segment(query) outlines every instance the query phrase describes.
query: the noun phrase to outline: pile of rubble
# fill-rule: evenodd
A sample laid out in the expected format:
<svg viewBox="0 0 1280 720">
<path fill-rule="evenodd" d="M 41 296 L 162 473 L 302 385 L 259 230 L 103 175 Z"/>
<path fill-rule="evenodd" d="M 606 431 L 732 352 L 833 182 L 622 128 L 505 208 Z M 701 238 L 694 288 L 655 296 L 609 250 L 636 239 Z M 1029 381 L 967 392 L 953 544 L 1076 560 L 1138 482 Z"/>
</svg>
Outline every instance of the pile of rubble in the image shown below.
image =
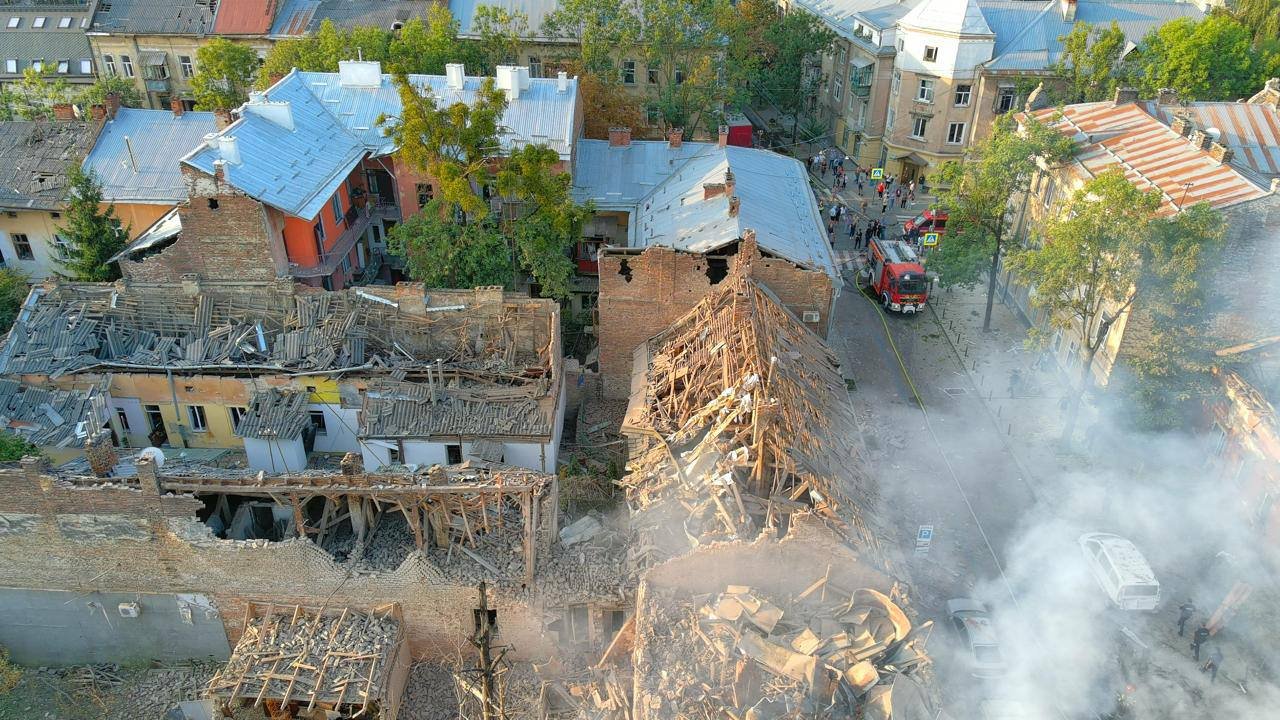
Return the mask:
<svg viewBox="0 0 1280 720">
<path fill-rule="evenodd" d="M 658 644 L 664 657 L 655 658 L 654 667 L 661 682 L 640 700 L 653 717 L 695 718 L 708 717 L 758 718 L 791 716 L 797 712 L 807 717 L 859 717 L 865 720 L 887 720 L 893 716 L 894 695 L 901 677 L 920 673 L 930 662 L 923 647 L 932 623 L 914 629 L 899 605 L 879 591 L 866 587 L 849 592 L 837 589 L 822 578 L 784 607 L 749 587 L 730 585 L 716 597 L 708 597 L 698 610 L 673 608 L 664 631 L 671 639 Z"/>
</svg>

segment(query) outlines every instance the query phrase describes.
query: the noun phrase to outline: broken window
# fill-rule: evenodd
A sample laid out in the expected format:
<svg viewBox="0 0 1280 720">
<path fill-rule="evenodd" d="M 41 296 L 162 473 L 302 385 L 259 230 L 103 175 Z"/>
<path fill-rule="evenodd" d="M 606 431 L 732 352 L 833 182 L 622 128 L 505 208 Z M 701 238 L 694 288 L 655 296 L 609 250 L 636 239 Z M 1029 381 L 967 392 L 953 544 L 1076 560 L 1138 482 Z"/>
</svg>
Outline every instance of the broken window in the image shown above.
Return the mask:
<svg viewBox="0 0 1280 720">
<path fill-rule="evenodd" d="M 193 431 L 198 432 L 203 432 L 207 431 L 207 419 L 205 410 L 203 406 L 195 405 L 187 407 L 189 423 Z"/>
<path fill-rule="evenodd" d="M 707 266 L 705 273 L 712 285 L 718 284 L 728 276 L 728 260 L 725 258 L 709 258 L 707 260 Z"/>
<path fill-rule="evenodd" d="M 450 444 L 446 446 L 447 464 L 458 464 L 462 462 L 462 448 L 460 444 Z"/>
<path fill-rule="evenodd" d="M 131 430 L 126 412 L 123 408 L 117 408 L 116 412 L 118 421 L 122 430 L 125 432 L 130 432 Z"/>
<path fill-rule="evenodd" d="M 228 409 L 230 419 L 233 430 L 239 427 L 240 423 L 247 412 L 247 407 L 230 406 Z"/>
<path fill-rule="evenodd" d="M 16 255 L 19 260 L 33 260 L 34 256 L 31 244 L 27 235 L 23 233 L 15 233 L 10 236 Z"/>
<path fill-rule="evenodd" d="M 315 434 L 319 436 L 322 435 L 327 435 L 327 428 L 325 418 L 323 411 L 310 411 L 309 416 L 312 427 L 315 429 Z"/>
<path fill-rule="evenodd" d="M 629 261 L 626 259 L 621 259 L 619 266 L 619 274 L 623 276 L 626 282 L 632 282 L 632 272 L 629 266 Z"/>
</svg>

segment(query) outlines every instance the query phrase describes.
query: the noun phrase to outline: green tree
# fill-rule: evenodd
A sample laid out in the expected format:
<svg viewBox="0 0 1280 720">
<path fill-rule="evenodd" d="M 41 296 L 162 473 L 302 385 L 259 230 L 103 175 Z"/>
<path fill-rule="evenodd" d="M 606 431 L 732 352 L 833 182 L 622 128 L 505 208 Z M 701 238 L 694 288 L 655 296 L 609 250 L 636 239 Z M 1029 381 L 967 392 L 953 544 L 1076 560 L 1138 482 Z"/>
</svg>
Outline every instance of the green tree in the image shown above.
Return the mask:
<svg viewBox="0 0 1280 720">
<path fill-rule="evenodd" d="M 215 38 L 197 50 L 196 59 L 197 70 L 190 82 L 197 109 L 204 110 L 227 110 L 237 107 L 247 101 L 249 91 L 253 86 L 259 68 L 257 55 L 251 47 L 221 38 Z"/>
<path fill-rule="evenodd" d="M 637 95 L 631 92 L 613 77 L 587 73 L 578 76 L 578 94 L 582 104 L 584 120 L 583 137 L 598 139 L 607 139 L 610 127 L 639 128 L 645 123 L 642 105 Z"/>
<path fill-rule="evenodd" d="M 1166 23 L 1150 33 L 1139 48 L 1136 66 L 1140 88 L 1149 96 L 1154 96 L 1161 88 L 1173 88 L 1183 100 L 1231 100 L 1250 96 L 1262 86 L 1268 62 L 1252 44 L 1253 32 L 1228 14 L 1212 13 L 1200 21 L 1182 18 Z"/>
<path fill-rule="evenodd" d="M 1245 27 L 1252 29 L 1255 45 L 1261 47 L 1265 44 L 1280 37 L 1280 0 L 1235 0 L 1230 6 L 1232 15 Z"/>
<path fill-rule="evenodd" d="M 403 230 L 402 247 L 410 254 L 411 275 L 424 282 L 471 282 L 482 276 L 490 284 L 509 284 L 515 264 L 531 273 L 549 296 L 566 297 L 572 269 L 566 251 L 580 236 L 582 224 L 591 210 L 572 203 L 570 175 L 557 171 L 558 153 L 542 145 L 530 145 L 514 150 L 495 173 L 494 160 L 500 153 L 499 123 L 507 105 L 506 95 L 487 77 L 470 105 L 460 102 L 438 107 L 432 96 L 422 94 L 403 74 L 395 77 L 403 108 L 400 118 L 380 118 L 380 123 L 399 146 L 402 157 L 416 170 L 435 179 L 438 198 L 419 214 L 433 216 L 419 222 L 411 234 Z M 485 188 L 495 188 L 511 202 L 512 217 L 494 219 L 483 193 Z M 495 237 L 509 241 L 495 258 Z M 505 269 L 506 278 L 495 280 Z"/>
<path fill-rule="evenodd" d="M 1033 118 L 1027 119 L 1021 131 L 1011 115 L 997 116 L 992 134 L 966 148 L 964 162 L 945 162 L 938 174 L 938 202 L 949 214 L 947 238 L 928 258 L 929 269 L 936 271 L 943 285 L 972 286 L 982 279 L 984 268 L 988 284 L 984 329 L 989 331 L 999 265 L 1016 208 L 1010 202 L 1011 198 L 1028 193 L 1031 180 L 1039 170 L 1039 160 L 1051 165 L 1069 156 L 1071 141 Z"/>
<path fill-rule="evenodd" d="M 639 44 L 641 33 L 640 11 L 636 0 L 561 0 L 554 11 L 548 14 L 544 20 L 542 34 L 546 37 L 573 41 L 583 71 L 604 76 L 617 70 L 616 53 L 634 48 Z"/>
<path fill-rule="evenodd" d="M 821 67 L 822 56 L 830 51 L 837 37 L 812 14 L 800 12 L 791 12 L 779 16 L 764 32 L 764 62 L 753 85 L 758 94 L 774 104 L 782 112 L 796 118 L 793 128 L 799 125 L 801 116 L 812 113 L 816 107 L 814 103 L 823 82 Z"/>
<path fill-rule="evenodd" d="M 1199 281 L 1203 274 L 1205 257 L 1212 257 L 1224 239 L 1225 227 L 1221 214 L 1206 203 L 1199 203 L 1168 219 L 1157 219 L 1151 223 L 1140 274 L 1136 283 L 1142 290 L 1142 304 L 1133 311 L 1142 314 L 1147 336 L 1140 347 L 1130 354 L 1128 368 L 1132 374 L 1133 403 L 1130 421 L 1136 427 L 1157 431 L 1179 428 L 1201 407 L 1200 399 L 1212 384 L 1209 357 L 1214 344 L 1209 329 L 1212 314 L 1206 310 L 1207 287 Z"/>
<path fill-rule="evenodd" d="M 511 153 L 496 176 L 496 186 L 503 195 L 518 202 L 516 216 L 506 223 L 521 266 L 528 270 L 541 286 L 543 296 L 567 299 L 575 265 L 569 260 L 569 250 L 581 239 L 583 225 L 591 213 L 591 207 L 575 204 L 571 191 L 572 181 L 569 173 L 556 171 L 555 167 L 560 160 L 558 153 L 544 145 L 527 145 Z"/>
<path fill-rule="evenodd" d="M 1113 322 L 1130 308 L 1144 287 L 1138 284 L 1151 241 L 1149 230 L 1160 204 L 1160 194 L 1137 189 L 1120 171 L 1108 171 L 1086 182 L 1043 225 L 1039 243 L 1010 253 L 1009 264 L 1018 277 L 1035 289 L 1031 299 L 1034 306 L 1045 310 L 1049 325 L 1074 339 L 1083 356 L 1076 392 L 1071 392 L 1062 441 L 1069 442 L 1073 434 L 1081 396 L 1090 389 L 1095 356 L 1106 341 Z"/>
<path fill-rule="evenodd" d="M 1066 103 L 1094 102 L 1111 99 L 1114 95 L 1121 58 L 1127 41 L 1123 32 L 1114 20 L 1108 28 L 1096 27 L 1079 20 L 1073 27 L 1071 32 L 1058 38 L 1063 45 L 1062 57 L 1052 66 L 1052 71 L 1067 84 L 1061 99 Z"/>
<path fill-rule="evenodd" d="M 413 74 L 444 74 L 446 63 L 462 63 L 476 67 L 482 66 L 484 54 L 477 42 L 458 39 L 459 24 L 444 4 L 434 4 L 430 7 L 425 24 L 417 18 L 407 22 L 390 44 L 390 71 Z"/>
<path fill-rule="evenodd" d="M 0 268 L 0 332 L 7 332 L 15 320 L 22 304 L 30 292 L 30 287 L 28 279 L 21 271 L 10 268 Z"/>
<path fill-rule="evenodd" d="M 118 76 L 100 76 L 90 85 L 83 88 L 75 97 L 75 102 L 83 107 L 105 104 L 107 96 L 113 93 L 119 97 L 121 105 L 125 107 L 138 108 L 143 107 L 143 99 L 135 84 L 129 80 Z"/>
<path fill-rule="evenodd" d="M 475 8 L 471 32 L 479 36 L 479 45 L 485 55 L 482 70 L 486 74 L 492 74 L 497 65 L 516 63 L 519 60 L 523 39 L 528 36 L 528 17 L 524 12 L 491 5 L 480 5 Z"/>
<path fill-rule="evenodd" d="M 24 71 L 22 80 L 0 88 L 0 120 L 53 120 L 53 104 L 71 102 L 71 93 L 67 82 L 59 77 L 51 79 L 51 72 L 47 66 L 39 71 L 29 67 Z"/>
<path fill-rule="evenodd" d="M 436 197 L 418 213 L 392 229 L 389 235 L 389 248 L 391 252 L 405 258 L 409 275 L 430 287 L 472 287 L 484 285 L 510 286 L 514 273 L 511 253 L 496 225 L 487 218 L 471 222 L 463 222 L 451 213 L 449 203 Z"/>
<path fill-rule="evenodd" d="M 115 280 L 120 277 L 118 267 L 107 260 L 125 248 L 127 235 L 110 204 L 102 210 L 103 195 L 101 186 L 91 172 L 85 172 L 76 165 L 67 173 L 70 193 L 64 216 L 66 224 L 58 229 L 69 245 L 69 257 L 59 263 L 66 269 L 68 277 L 77 281 L 100 282 Z"/>
<path fill-rule="evenodd" d="M 7 432 L 0 432 L 0 462 L 16 462 L 26 456 L 41 455 L 40 450 L 36 446 L 20 436 Z M 3 687 L 7 684 L 7 653 L 0 647 L 0 694 L 12 688 Z"/>
</svg>

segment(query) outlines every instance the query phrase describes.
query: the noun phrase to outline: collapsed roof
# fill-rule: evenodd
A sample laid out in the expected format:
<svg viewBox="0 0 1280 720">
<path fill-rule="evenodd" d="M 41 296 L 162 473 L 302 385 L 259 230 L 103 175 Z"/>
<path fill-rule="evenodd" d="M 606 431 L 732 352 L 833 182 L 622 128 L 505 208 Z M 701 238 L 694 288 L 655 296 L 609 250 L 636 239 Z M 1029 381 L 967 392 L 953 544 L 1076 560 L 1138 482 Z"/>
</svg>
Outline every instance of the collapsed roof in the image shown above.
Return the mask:
<svg viewBox="0 0 1280 720">
<path fill-rule="evenodd" d="M 784 308 L 767 289 L 736 271 L 674 325 L 636 350 L 631 395 L 622 429 L 633 441 L 628 475 L 619 483 L 625 488 L 635 527 L 649 527 L 648 545 L 659 553 L 673 554 L 716 540 L 750 539 L 765 528 L 783 527 L 792 513 L 813 510 L 885 567 L 879 545 L 857 510 L 870 493 L 870 481 L 860 466 L 855 441 L 858 431 L 836 357 L 820 338 Z"/>
<path fill-rule="evenodd" d="M 55 210 L 61 206 L 69 189 L 66 173 L 88 154 L 100 129 L 99 124 L 77 121 L 11 121 L 0 123 L 0 208 L 19 210 L 26 209 Z"/>
<path fill-rule="evenodd" d="M 549 301 L 505 296 L 501 289 L 431 291 L 429 298 L 418 284 L 315 292 L 291 283 L 201 286 L 191 284 L 131 285 L 124 283 L 58 283 L 34 289 L 0 350 L 0 373 L 55 376 L 104 370 L 163 371 L 239 374 L 273 371 L 281 373 L 386 373 L 403 378 L 428 368 L 468 372 L 512 387 L 558 380 L 556 305 Z"/>
<path fill-rule="evenodd" d="M 23 385 L 15 379 L 0 379 L 0 427 L 40 447 L 67 447 L 83 443 L 89 432 L 97 428 L 106 417 L 106 398 L 96 388 L 85 392 L 73 390 L 69 391 Z"/>
</svg>

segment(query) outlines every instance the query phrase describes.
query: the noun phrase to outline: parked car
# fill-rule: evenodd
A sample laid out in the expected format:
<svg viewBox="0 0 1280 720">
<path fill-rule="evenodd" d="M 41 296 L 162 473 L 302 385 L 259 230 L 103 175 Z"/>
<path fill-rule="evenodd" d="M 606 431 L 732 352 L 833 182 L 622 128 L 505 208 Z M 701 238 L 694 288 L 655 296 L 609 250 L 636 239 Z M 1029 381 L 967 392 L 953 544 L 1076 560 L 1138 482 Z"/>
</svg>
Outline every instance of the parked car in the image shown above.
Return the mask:
<svg viewBox="0 0 1280 720">
<path fill-rule="evenodd" d="M 1127 610 L 1151 610 L 1157 608 L 1160 597 L 1160 586 L 1148 562 L 1132 542 L 1120 536 L 1104 533 L 1086 533 L 1077 539 L 1086 561 L 1099 585 L 1117 607 Z"/>
<path fill-rule="evenodd" d="M 988 606 L 971 598 L 957 598 L 948 601 L 946 608 L 952 626 L 958 633 L 968 650 L 971 660 L 972 675 L 979 678 L 995 678 L 1003 676 L 1006 671 L 1006 666 Z"/>
</svg>

